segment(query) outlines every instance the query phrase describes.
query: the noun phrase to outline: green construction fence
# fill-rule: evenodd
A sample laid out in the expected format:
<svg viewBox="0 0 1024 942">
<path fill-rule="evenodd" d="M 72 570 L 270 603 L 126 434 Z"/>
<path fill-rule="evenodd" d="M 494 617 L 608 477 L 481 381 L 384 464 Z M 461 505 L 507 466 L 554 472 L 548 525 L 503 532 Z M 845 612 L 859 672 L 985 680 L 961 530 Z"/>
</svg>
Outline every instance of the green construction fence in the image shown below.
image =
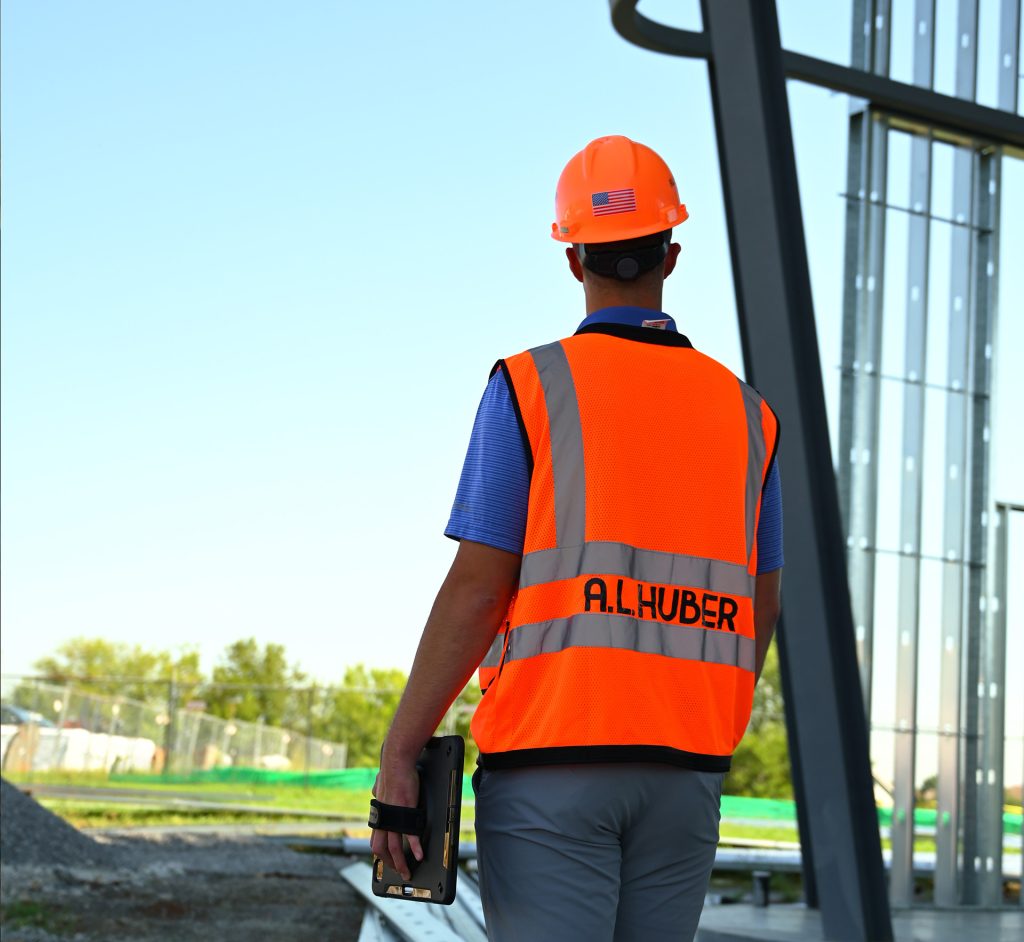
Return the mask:
<svg viewBox="0 0 1024 942">
<path fill-rule="evenodd" d="M 367 791 L 373 786 L 378 770 L 374 768 L 352 768 L 337 770 L 301 772 L 268 770 L 242 767 L 228 767 L 174 775 L 112 774 L 110 782 L 133 783 L 150 783 L 157 781 L 169 784 L 219 784 L 267 786 L 280 785 Z M 770 821 L 796 826 L 795 803 L 791 800 L 724 795 L 721 802 L 722 818 Z M 1004 833 L 1021 835 L 1022 830 L 1022 814 L 1008 811 L 1003 814 Z M 937 823 L 936 809 L 917 808 L 914 814 L 915 826 L 935 827 Z M 892 808 L 878 807 L 879 823 L 886 828 L 892 824 Z M 463 777 L 463 797 L 470 800 L 474 798 L 469 775 Z"/>
</svg>

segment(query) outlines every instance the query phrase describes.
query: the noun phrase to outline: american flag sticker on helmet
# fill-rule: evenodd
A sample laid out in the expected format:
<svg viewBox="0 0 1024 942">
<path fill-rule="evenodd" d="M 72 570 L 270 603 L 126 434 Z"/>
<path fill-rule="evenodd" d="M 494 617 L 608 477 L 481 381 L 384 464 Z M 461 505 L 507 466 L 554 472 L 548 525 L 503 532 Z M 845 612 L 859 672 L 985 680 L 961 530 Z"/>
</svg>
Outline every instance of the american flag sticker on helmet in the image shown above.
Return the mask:
<svg viewBox="0 0 1024 942">
<path fill-rule="evenodd" d="M 592 193 L 592 208 L 594 217 L 635 211 L 637 207 L 634 188 L 621 189 Z"/>
</svg>

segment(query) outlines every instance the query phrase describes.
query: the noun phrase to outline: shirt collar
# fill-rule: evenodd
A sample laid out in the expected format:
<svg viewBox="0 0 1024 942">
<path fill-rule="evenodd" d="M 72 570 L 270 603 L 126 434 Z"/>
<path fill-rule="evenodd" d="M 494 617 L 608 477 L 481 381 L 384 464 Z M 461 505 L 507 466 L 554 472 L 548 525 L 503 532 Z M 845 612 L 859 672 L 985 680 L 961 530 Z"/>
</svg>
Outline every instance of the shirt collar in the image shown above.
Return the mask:
<svg viewBox="0 0 1024 942">
<path fill-rule="evenodd" d="M 670 316 L 660 311 L 640 307 L 623 305 L 603 308 L 589 314 L 580 324 L 577 331 L 595 324 L 613 324 L 632 327 L 647 327 L 651 329 L 661 328 L 667 331 L 677 332 L 676 324 Z M 665 322 L 662 328 L 661 322 Z"/>
</svg>

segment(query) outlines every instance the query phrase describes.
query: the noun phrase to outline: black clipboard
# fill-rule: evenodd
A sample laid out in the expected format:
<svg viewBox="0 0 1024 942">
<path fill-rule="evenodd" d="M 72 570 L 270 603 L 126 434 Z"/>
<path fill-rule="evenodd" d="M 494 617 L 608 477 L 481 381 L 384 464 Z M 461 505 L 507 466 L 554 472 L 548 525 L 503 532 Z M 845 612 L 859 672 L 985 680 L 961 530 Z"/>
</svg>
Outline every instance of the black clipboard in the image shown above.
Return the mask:
<svg viewBox="0 0 1024 942">
<path fill-rule="evenodd" d="M 421 839 L 425 859 L 417 862 L 406 845 L 405 857 L 411 871 L 410 881 L 406 881 L 379 858 L 374 856 L 372 871 L 372 892 L 378 897 L 449 905 L 454 901 L 456 892 L 462 785 L 465 747 L 463 737 L 455 735 L 430 738 L 417 761 L 420 784 L 420 807 L 426 811 L 426 823 Z"/>
</svg>

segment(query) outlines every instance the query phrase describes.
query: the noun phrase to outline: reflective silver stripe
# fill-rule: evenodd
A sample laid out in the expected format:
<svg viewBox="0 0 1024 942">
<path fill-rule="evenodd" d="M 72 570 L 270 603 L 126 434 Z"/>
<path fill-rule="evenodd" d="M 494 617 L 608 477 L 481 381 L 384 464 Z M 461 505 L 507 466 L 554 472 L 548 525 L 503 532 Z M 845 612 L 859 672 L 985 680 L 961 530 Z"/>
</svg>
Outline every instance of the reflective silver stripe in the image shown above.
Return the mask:
<svg viewBox="0 0 1024 942">
<path fill-rule="evenodd" d="M 543 389 L 549 422 L 555 504 L 556 541 L 559 547 L 583 544 L 585 537 L 585 492 L 584 451 L 580 415 L 576 392 L 565 351 L 559 341 L 530 350 Z"/>
<path fill-rule="evenodd" d="M 580 545 L 530 552 L 523 557 L 520 574 L 520 588 L 586 575 L 616 575 L 647 583 L 685 586 L 736 596 L 753 597 L 754 577 L 750 576 L 745 565 L 704 558 L 636 548 L 628 544 L 600 541 L 593 541 Z"/>
<path fill-rule="evenodd" d="M 748 447 L 745 507 L 746 545 L 748 561 L 752 555 L 755 536 L 756 510 L 763 482 L 764 464 L 766 453 L 766 445 L 762 427 L 761 398 L 757 392 L 740 380 L 740 386 L 747 418 L 748 432 Z"/>
<path fill-rule="evenodd" d="M 557 652 L 574 647 L 597 647 L 622 649 L 679 659 L 730 665 L 753 673 L 755 664 L 755 644 L 752 638 L 722 630 L 697 628 L 609 614 L 583 613 L 571 617 L 524 625 L 513 629 L 506 662 Z"/>
<path fill-rule="evenodd" d="M 500 664 L 506 636 L 505 631 L 500 631 L 495 638 L 479 667 L 484 668 L 497 668 Z"/>
</svg>

